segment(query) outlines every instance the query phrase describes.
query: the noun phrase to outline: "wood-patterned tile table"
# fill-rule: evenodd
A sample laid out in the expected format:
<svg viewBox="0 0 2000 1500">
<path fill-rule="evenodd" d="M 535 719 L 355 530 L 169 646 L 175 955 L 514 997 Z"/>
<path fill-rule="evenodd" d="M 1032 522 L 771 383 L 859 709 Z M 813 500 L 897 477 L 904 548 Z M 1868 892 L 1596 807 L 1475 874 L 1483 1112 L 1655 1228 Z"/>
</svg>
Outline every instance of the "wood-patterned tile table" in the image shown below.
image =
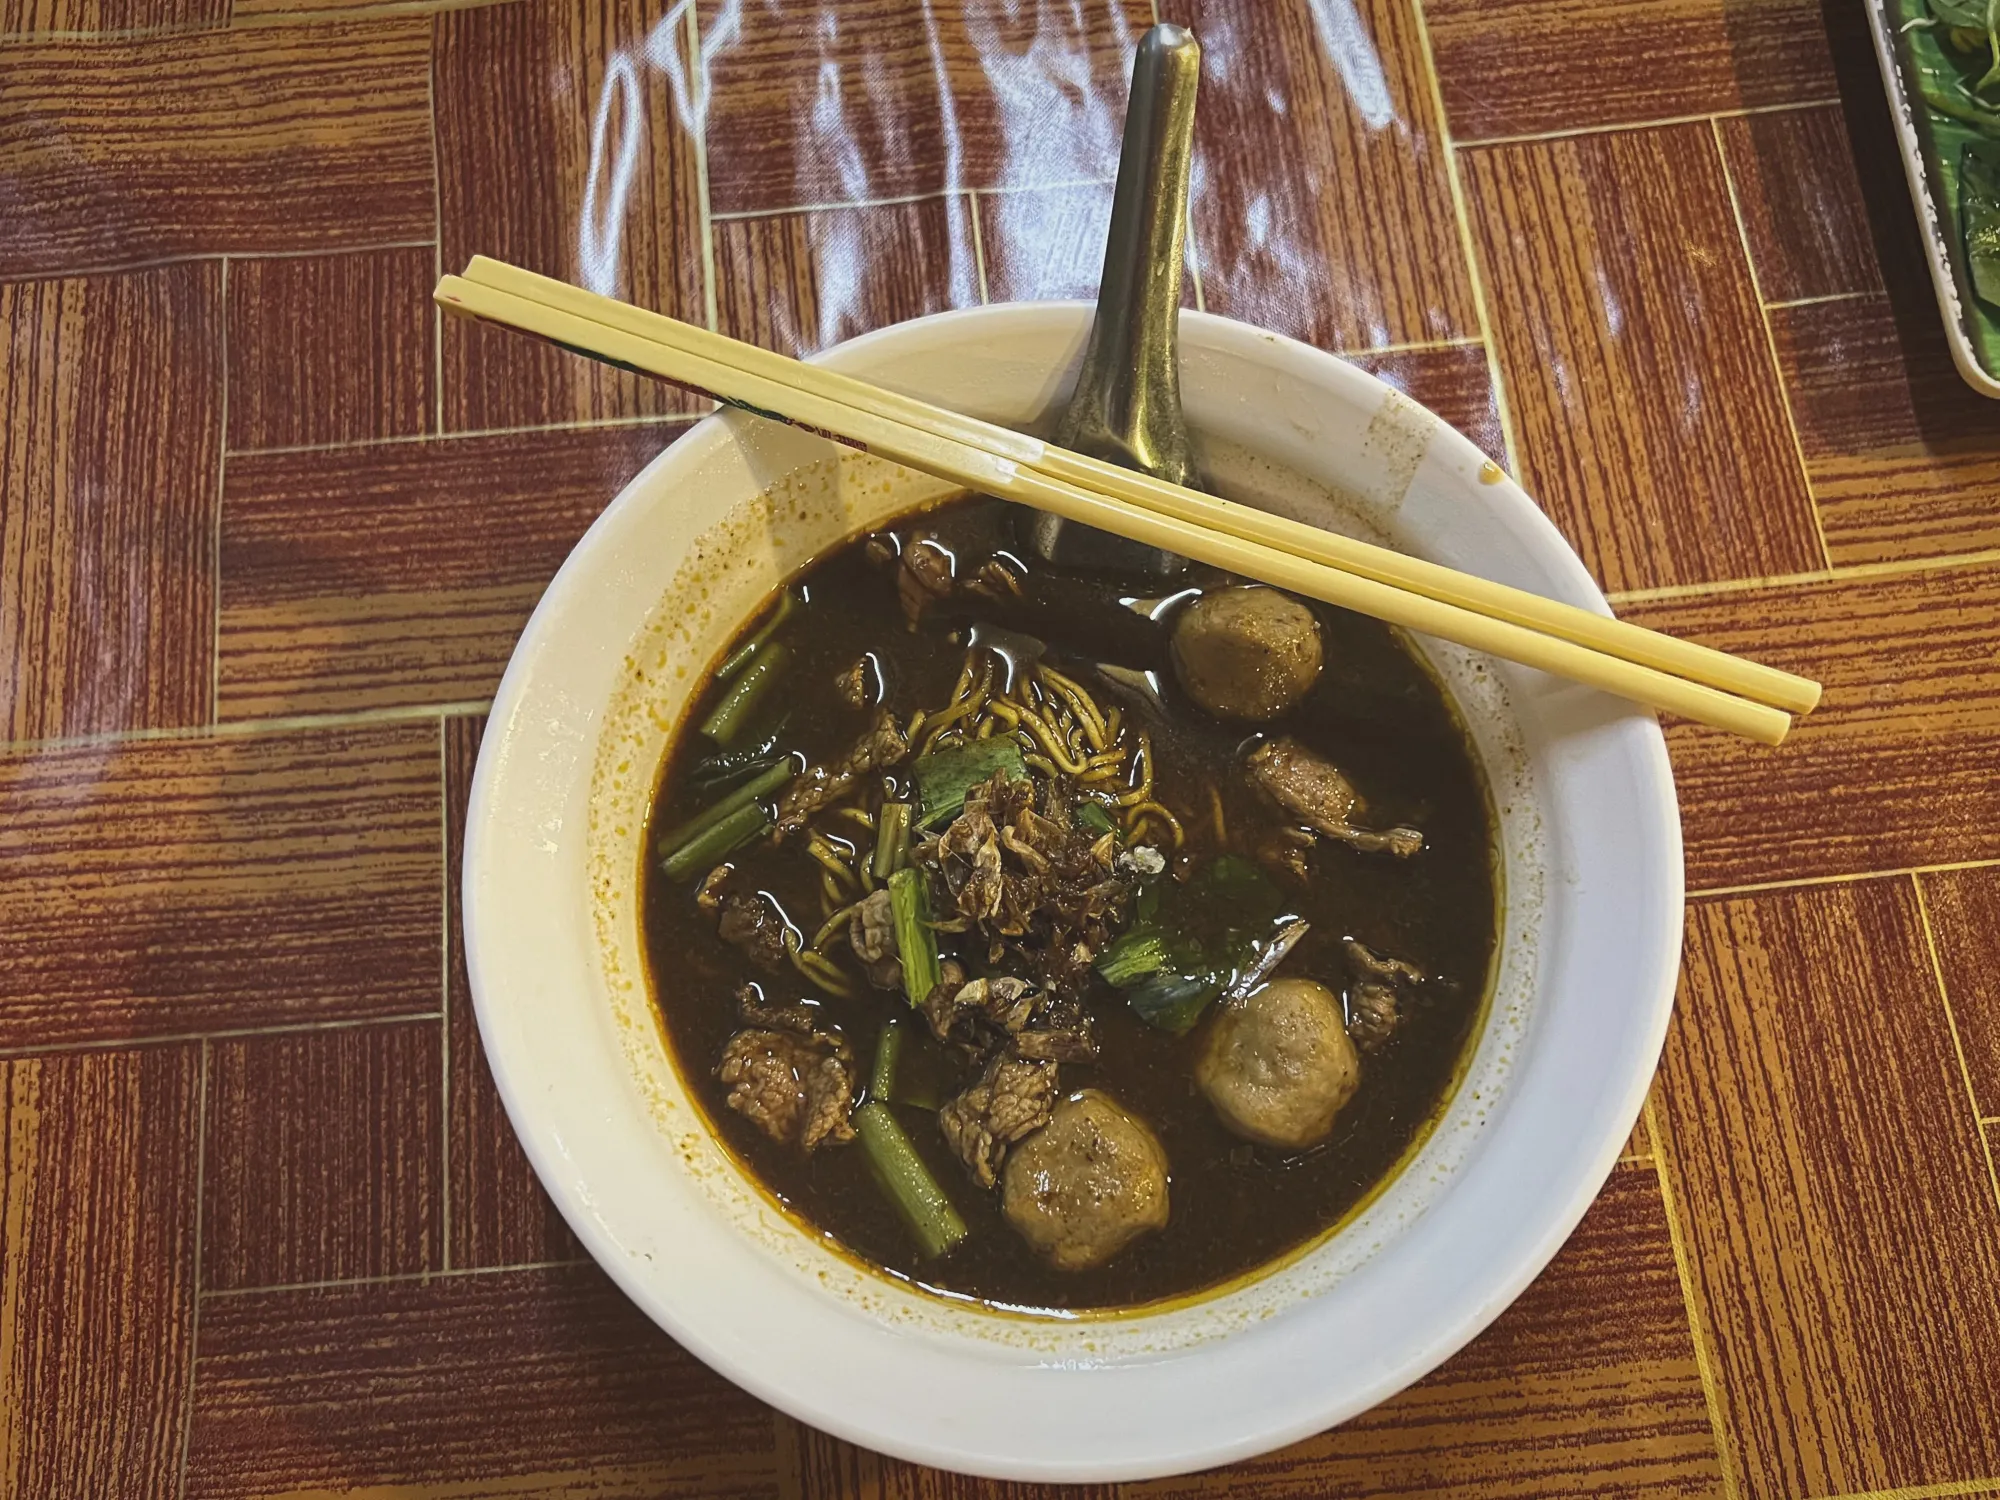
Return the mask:
<svg viewBox="0 0 2000 1500">
<path fill-rule="evenodd" d="M 910 1468 L 799 1427 L 713 1376 L 634 1311 L 585 1257 L 532 1180 L 481 1059 L 457 929 L 461 821 L 487 700 L 539 590 L 606 500 L 697 414 L 680 394 L 491 330 L 439 322 L 426 296 L 436 274 L 483 250 L 793 352 L 936 309 L 1094 291 L 1132 41 L 1157 7 L 1120 0 L 0 0 L 0 1495 L 28 1500 L 768 1496 L 817 1500 L 1048 1495 Z M 1951 371 L 1855 0 L 1157 0 L 1206 44 L 1188 301 L 1333 349 L 1430 404 L 1523 478 L 1628 616 L 1822 677 L 1826 704 L 1775 754 L 1673 724 L 1691 893 L 1679 1010 L 1643 1126 L 1568 1248 L 1486 1335 L 1386 1407 L 1258 1462 L 1121 1491 L 1155 1497 L 1444 1496 L 2000 1497 L 2000 416 Z"/>
</svg>

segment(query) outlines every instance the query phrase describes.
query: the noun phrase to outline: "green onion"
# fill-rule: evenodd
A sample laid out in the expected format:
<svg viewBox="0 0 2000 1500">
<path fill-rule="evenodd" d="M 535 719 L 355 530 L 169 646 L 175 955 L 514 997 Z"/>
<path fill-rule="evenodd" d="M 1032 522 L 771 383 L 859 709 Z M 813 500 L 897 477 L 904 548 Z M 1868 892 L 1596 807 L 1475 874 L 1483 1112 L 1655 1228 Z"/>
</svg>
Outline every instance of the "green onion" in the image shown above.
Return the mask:
<svg viewBox="0 0 2000 1500">
<path fill-rule="evenodd" d="M 794 609 L 797 600 L 789 589 L 781 594 L 772 615 L 747 641 L 733 652 L 716 671 L 715 677 L 718 682 L 728 681 L 747 666 L 760 649 L 789 617 Z"/>
<path fill-rule="evenodd" d="M 663 873 L 670 879 L 681 879 L 723 859 L 773 826 L 770 819 L 761 806 L 753 802 L 744 804 L 673 851 L 663 862 Z"/>
<path fill-rule="evenodd" d="M 893 1095 L 897 1065 L 902 1043 L 902 1025 L 892 1018 L 883 1025 L 868 1088 L 868 1098 L 877 1101 L 888 1101 Z"/>
<path fill-rule="evenodd" d="M 664 858 L 672 857 L 685 845 L 744 806 L 758 801 L 792 779 L 795 774 L 790 759 L 781 761 L 727 794 L 703 811 L 661 836 L 655 850 Z"/>
<path fill-rule="evenodd" d="M 908 863 L 908 842 L 911 808 L 907 803 L 885 802 L 877 813 L 877 838 L 872 858 L 872 872 L 878 880 L 884 881 Z"/>
<path fill-rule="evenodd" d="M 1109 813 L 1102 804 L 1093 800 L 1081 801 L 1072 811 L 1072 823 L 1076 829 L 1089 835 L 1094 841 L 1109 833 L 1116 833 L 1116 827 Z"/>
<path fill-rule="evenodd" d="M 918 1154 L 906 1133 L 885 1104 L 871 1100 L 854 1111 L 851 1119 L 878 1182 L 906 1222 L 927 1259 L 947 1253 L 967 1237 L 968 1228 Z"/>
<path fill-rule="evenodd" d="M 1019 745 L 1013 735 L 998 735 L 920 757 L 911 766 L 921 805 L 920 827 L 931 828 L 960 812 L 970 790 L 990 779 L 996 771 L 1005 770 L 1010 780 L 1024 779 L 1026 772 Z"/>
<path fill-rule="evenodd" d="M 729 745 L 746 726 L 751 714 L 771 688 L 775 686 L 789 658 L 789 652 L 783 644 L 774 642 L 756 654 L 754 659 L 717 705 L 701 728 L 702 734 L 721 745 Z"/>
<path fill-rule="evenodd" d="M 891 875 L 888 885 L 906 995 L 911 1005 L 920 1005 L 940 979 L 940 963 L 935 934 L 930 926 L 924 872 L 911 866 Z"/>
</svg>

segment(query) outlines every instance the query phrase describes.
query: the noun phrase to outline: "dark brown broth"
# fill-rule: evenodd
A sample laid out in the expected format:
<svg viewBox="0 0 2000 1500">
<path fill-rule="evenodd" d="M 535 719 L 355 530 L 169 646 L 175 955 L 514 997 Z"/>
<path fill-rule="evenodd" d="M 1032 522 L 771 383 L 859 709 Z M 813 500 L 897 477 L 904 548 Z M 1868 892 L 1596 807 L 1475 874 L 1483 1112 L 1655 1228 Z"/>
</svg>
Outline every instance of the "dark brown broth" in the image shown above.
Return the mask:
<svg viewBox="0 0 2000 1500">
<path fill-rule="evenodd" d="M 1442 1105 L 1480 1010 L 1492 955 L 1496 918 L 1490 809 L 1475 761 L 1434 680 L 1383 625 L 1322 606 L 1328 665 L 1317 688 L 1282 727 L 1343 767 L 1367 797 L 1373 824 L 1414 823 L 1426 832 L 1427 848 L 1408 862 L 1321 842 L 1308 886 L 1287 891 L 1312 930 L 1281 971 L 1347 987 L 1339 941 L 1348 935 L 1438 976 L 1389 1048 L 1366 1061 L 1363 1085 L 1326 1144 L 1298 1158 L 1251 1149 L 1220 1126 L 1190 1079 L 1202 1029 L 1177 1039 L 1139 1022 L 1106 986 L 1092 991 L 1102 1053 L 1096 1065 L 1063 1067 L 1063 1088 L 1102 1087 L 1148 1121 L 1163 1142 L 1171 1167 L 1171 1223 L 1096 1272 L 1058 1273 L 1035 1259 L 943 1145 L 930 1112 L 897 1106 L 906 1129 L 971 1228 L 970 1238 L 943 1261 L 924 1263 L 873 1179 L 859 1145 L 824 1148 L 810 1157 L 775 1143 L 727 1107 L 712 1067 L 738 1022 L 732 996 L 742 981 L 759 980 L 773 1000 L 815 995 L 854 1044 L 864 1075 L 884 1019 L 906 1009 L 898 995 L 871 992 L 852 1002 L 815 994 L 806 981 L 761 976 L 720 939 L 692 899 L 694 881 L 670 882 L 647 862 L 645 929 L 656 994 L 683 1073 L 721 1138 L 777 1199 L 850 1252 L 933 1288 L 1018 1307 L 1076 1309 L 1131 1305 L 1193 1292 L 1255 1269 L 1329 1229 L 1387 1174 Z M 789 624 L 783 744 L 816 760 L 838 757 L 865 726 L 866 715 L 840 701 L 833 679 L 865 651 L 882 665 L 897 718 L 947 702 L 963 660 L 963 619 L 929 617 L 914 634 L 904 624 L 892 580 L 868 565 L 857 543 L 816 562 L 802 576 L 809 606 Z M 1229 846 L 1245 852 L 1280 820 L 1245 784 L 1238 766 L 1247 735 L 1176 702 L 1167 718 L 1143 709 L 1087 669 L 1090 647 L 1111 633 L 1086 618 L 1116 610 L 1120 585 L 1094 581 L 1040 614 L 1053 661 L 1151 728 L 1158 789 L 1202 857 L 1219 852 L 1207 786 L 1220 789 Z M 766 890 L 809 935 L 820 925 L 819 869 L 795 842 L 774 850 L 758 843 L 736 855 L 738 888 Z M 924 517 L 924 526 L 959 554 L 962 575 L 1006 542 L 1002 506 L 964 499 Z M 647 843 L 709 801 L 687 787 L 687 771 L 710 749 L 691 728 L 668 751 Z M 904 1067 L 947 1067 L 918 1024 L 908 1029 Z M 683 723 L 698 726 L 717 694 L 713 687 Z M 1119 655 L 1145 654 L 1121 628 Z"/>
</svg>

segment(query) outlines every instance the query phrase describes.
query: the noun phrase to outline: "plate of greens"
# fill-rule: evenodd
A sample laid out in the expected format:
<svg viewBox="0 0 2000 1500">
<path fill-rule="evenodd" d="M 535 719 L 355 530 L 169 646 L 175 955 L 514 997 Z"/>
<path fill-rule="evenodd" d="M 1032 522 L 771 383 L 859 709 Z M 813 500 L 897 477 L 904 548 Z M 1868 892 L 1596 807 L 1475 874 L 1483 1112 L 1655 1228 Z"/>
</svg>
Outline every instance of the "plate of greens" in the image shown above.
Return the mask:
<svg viewBox="0 0 2000 1500">
<path fill-rule="evenodd" d="M 1912 195 L 1925 229 L 1925 249 L 1955 361 L 1964 378 L 1983 394 L 2000 399 L 2000 0 L 1869 0 L 1879 61 L 1891 101 Z"/>
</svg>

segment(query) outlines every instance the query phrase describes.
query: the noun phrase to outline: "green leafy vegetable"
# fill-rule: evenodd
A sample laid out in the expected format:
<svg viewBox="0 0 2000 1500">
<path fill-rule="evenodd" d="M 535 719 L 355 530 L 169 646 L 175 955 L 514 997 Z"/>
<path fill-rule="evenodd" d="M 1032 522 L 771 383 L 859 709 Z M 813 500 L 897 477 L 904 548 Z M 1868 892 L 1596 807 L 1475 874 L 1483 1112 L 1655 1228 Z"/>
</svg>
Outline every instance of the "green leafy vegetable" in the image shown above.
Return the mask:
<svg viewBox="0 0 2000 1500">
<path fill-rule="evenodd" d="M 913 762 L 911 772 L 917 788 L 920 806 L 919 825 L 927 830 L 958 814 L 970 790 L 988 780 L 997 771 L 1006 770 L 1010 779 L 1020 779 L 1027 775 L 1020 748 L 1013 735 L 997 735 L 926 755 Z"/>
<path fill-rule="evenodd" d="M 940 980 L 940 962 L 935 933 L 930 925 L 924 871 L 907 866 L 890 877 L 888 886 L 906 997 L 913 1006 L 921 1003 Z"/>
<path fill-rule="evenodd" d="M 1892 14 L 1899 23 L 1897 43 L 1911 92 L 1927 106 L 1914 114 L 1942 233 L 1965 292 L 1960 301 L 1976 360 L 1989 373 L 2000 377 L 2000 308 L 1988 304 L 1978 286 L 1968 250 L 1968 229 L 1963 172 L 1969 146 L 2000 139 L 2000 101 L 1983 97 L 1975 90 L 1986 81 L 1978 71 L 1988 62 L 1981 49 L 1970 54 L 1953 50 L 1947 27 L 1932 12 L 1926 0 L 1893 0 Z M 1990 36 L 1988 22 L 1994 18 L 1990 0 L 1965 0 L 1978 13 L 1980 30 Z"/>
<path fill-rule="evenodd" d="M 1186 973 L 1160 973 L 1129 991 L 1126 998 L 1131 1009 L 1144 1021 L 1174 1035 L 1183 1035 L 1193 1027 L 1207 1007 L 1226 987 L 1233 971 L 1227 967 Z"/>
<path fill-rule="evenodd" d="M 1116 833 L 1116 826 L 1106 808 L 1099 802 L 1087 799 L 1078 803 L 1072 812 L 1072 825 L 1095 840 L 1107 833 Z"/>
<path fill-rule="evenodd" d="M 1158 930 L 1133 928 L 1107 946 L 1096 963 L 1097 971 L 1106 982 L 1118 988 L 1126 988 L 1175 963 L 1177 954 Z"/>
<path fill-rule="evenodd" d="M 1931 109 L 1991 136 L 2000 137 L 2000 109 L 1987 104 L 1972 93 L 1962 68 L 1946 57 L 1933 39 L 1925 53 L 1920 55 L 1912 37 L 1913 71 L 1920 96 Z"/>
<path fill-rule="evenodd" d="M 2000 305 L 2000 146 L 1972 140 L 1963 147 L 1960 169 L 1960 204 L 1969 279 L 1977 296 L 1991 304 Z"/>
<path fill-rule="evenodd" d="M 702 726 L 701 733 L 723 746 L 730 746 L 747 726 L 753 712 L 778 681 L 789 659 L 789 650 L 780 642 L 772 642 L 758 651 Z"/>
<path fill-rule="evenodd" d="M 886 1104 L 873 1100 L 855 1109 L 851 1118 L 863 1149 L 880 1186 L 903 1217 L 927 1259 L 945 1254 L 966 1238 L 969 1230 Z"/>
<path fill-rule="evenodd" d="M 704 836 L 732 818 L 738 818 L 735 828 L 750 826 L 739 817 L 746 808 L 756 810 L 760 818 L 764 817 L 759 801 L 791 780 L 796 772 L 788 759 L 768 768 L 703 811 L 661 836 L 655 848 L 671 878 L 679 878 L 679 872 L 691 867 L 697 857 L 687 851 L 697 848 L 707 850 Z M 730 845 L 725 854 L 755 836 L 754 830 Z"/>
<path fill-rule="evenodd" d="M 1928 0 L 1930 15 L 1947 30 L 1948 40 L 1961 52 L 1971 52 L 1984 46 L 1991 64 L 1974 88 L 1984 88 L 2000 80 L 2000 7 L 1995 0 Z"/>
<path fill-rule="evenodd" d="M 1184 885 L 1158 879 L 1141 888 L 1133 925 L 1102 952 L 1095 966 L 1101 977 L 1124 993 L 1129 1006 L 1143 1021 L 1175 1034 L 1186 1033 L 1217 996 L 1255 965 L 1284 920 L 1282 893 L 1254 863 L 1237 856 L 1224 854 L 1211 862 Z"/>
</svg>

